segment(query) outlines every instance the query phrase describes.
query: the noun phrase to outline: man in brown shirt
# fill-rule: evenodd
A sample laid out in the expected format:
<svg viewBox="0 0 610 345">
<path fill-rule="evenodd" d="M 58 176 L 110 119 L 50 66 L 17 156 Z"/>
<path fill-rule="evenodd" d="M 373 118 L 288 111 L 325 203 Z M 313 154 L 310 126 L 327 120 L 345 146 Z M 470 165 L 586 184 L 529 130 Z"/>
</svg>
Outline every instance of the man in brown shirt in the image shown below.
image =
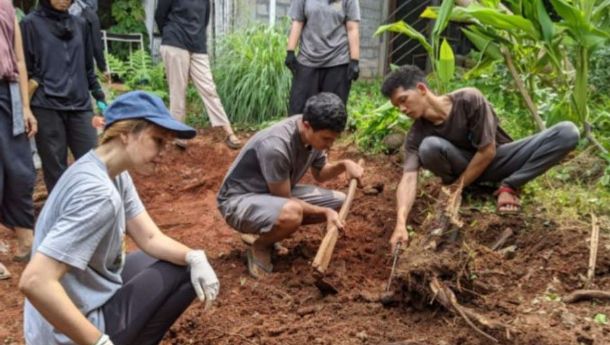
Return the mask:
<svg viewBox="0 0 610 345">
<path fill-rule="evenodd" d="M 499 187 L 495 194 L 498 198 L 497 209 L 499 213 L 512 213 L 520 210 L 519 189 L 525 184 L 561 161 L 578 143 L 579 131 L 572 122 L 561 122 L 539 133 L 514 142 L 501 127 L 492 106 L 477 88 L 463 88 L 444 95 L 437 95 L 429 89 L 423 72 L 415 66 L 403 66 L 386 77 L 381 90 L 401 112 L 415 120 L 407 136 L 405 143 L 406 154 L 403 175 L 397 189 L 397 223 L 390 241 L 393 247 L 399 242 L 407 242 L 406 220 L 416 196 L 417 174 L 420 167 L 430 170 L 442 179 L 443 183 L 457 185 L 461 182 L 465 186 L 480 182 L 499 182 Z"/>
</svg>

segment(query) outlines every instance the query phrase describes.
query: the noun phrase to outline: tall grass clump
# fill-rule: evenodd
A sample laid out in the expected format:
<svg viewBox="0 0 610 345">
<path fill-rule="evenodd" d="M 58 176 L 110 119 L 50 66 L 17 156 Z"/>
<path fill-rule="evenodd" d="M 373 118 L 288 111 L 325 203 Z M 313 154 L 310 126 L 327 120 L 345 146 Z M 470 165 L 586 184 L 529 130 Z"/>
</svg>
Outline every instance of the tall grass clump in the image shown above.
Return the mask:
<svg viewBox="0 0 610 345">
<path fill-rule="evenodd" d="M 284 65 L 287 35 L 287 25 L 278 25 L 274 27 L 269 27 L 265 25 L 257 25 L 244 30 L 229 34 L 218 41 L 218 48 L 215 60 L 213 64 L 213 73 L 219 95 L 222 100 L 227 114 L 233 123 L 240 124 L 256 124 L 286 115 L 292 76 L 288 68 Z"/>
</svg>

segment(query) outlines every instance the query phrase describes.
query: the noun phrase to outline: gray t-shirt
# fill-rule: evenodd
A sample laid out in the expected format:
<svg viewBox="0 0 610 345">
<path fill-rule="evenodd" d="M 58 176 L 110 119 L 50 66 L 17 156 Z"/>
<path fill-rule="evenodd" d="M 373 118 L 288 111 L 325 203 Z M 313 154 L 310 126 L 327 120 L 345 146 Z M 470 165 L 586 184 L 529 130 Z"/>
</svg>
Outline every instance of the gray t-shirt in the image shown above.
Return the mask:
<svg viewBox="0 0 610 345">
<path fill-rule="evenodd" d="M 121 273 L 124 261 L 124 240 L 126 228 L 126 221 L 145 211 L 128 172 L 124 172 L 111 181 L 106 167 L 92 150 L 66 170 L 57 183 L 44 206 L 36 224 L 32 253 L 38 252 L 68 265 L 69 269 L 62 279 L 61 284 L 76 307 L 102 332 L 105 328 L 103 314 L 100 308 L 111 298 L 122 285 Z M 24 308 L 24 332 L 27 345 L 55 345 L 74 344 L 66 336 L 60 333 L 26 300 Z"/>
<path fill-rule="evenodd" d="M 346 21 L 360 21 L 360 8 L 358 0 L 340 0 L 332 1 L 329 5 L 329 0 L 292 0 L 288 15 L 295 21 L 304 22 L 302 33 L 300 39 L 300 49 L 297 59 L 300 64 L 311 67 L 331 67 L 349 63 L 350 59 L 348 39 L 346 25 Z"/>
<path fill-rule="evenodd" d="M 298 183 L 310 167 L 322 169 L 326 163 L 326 153 L 307 146 L 302 142 L 298 128 L 298 123 L 303 116 L 293 116 L 257 133 L 247 143 L 229 169 L 226 175 L 217 197 L 219 205 L 232 196 L 252 193 L 269 194 L 268 183 L 279 182 L 290 180 L 291 188 Z"/>
<path fill-rule="evenodd" d="M 424 119 L 419 119 L 414 122 L 405 140 L 405 156 L 404 171 L 417 171 L 420 166 L 419 147 L 424 138 L 431 136 L 437 136 L 447 140 L 460 149 L 473 152 L 492 143 L 497 146 L 511 142 L 511 137 L 500 127 L 498 118 L 492 106 L 477 88 L 461 88 L 448 95 L 452 102 L 452 109 L 446 121 L 438 126 Z"/>
</svg>

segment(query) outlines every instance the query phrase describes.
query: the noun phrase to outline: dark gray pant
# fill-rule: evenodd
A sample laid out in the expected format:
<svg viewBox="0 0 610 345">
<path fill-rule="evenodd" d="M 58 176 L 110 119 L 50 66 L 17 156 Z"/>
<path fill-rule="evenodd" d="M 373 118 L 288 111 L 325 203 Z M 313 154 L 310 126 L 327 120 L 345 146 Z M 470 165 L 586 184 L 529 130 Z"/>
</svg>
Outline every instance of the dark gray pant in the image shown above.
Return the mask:
<svg viewBox="0 0 610 345">
<path fill-rule="evenodd" d="M 566 121 L 557 124 L 541 132 L 523 139 L 497 147 L 495 158 L 476 182 L 499 182 L 512 188 L 517 189 L 545 172 L 550 168 L 558 163 L 571 151 L 576 147 L 579 139 L 579 130 L 573 123 Z M 419 155 L 422 166 L 442 178 L 444 184 L 452 183 L 462 174 L 473 157 L 475 153 L 459 149 L 448 141 L 442 138 L 433 136 L 425 138 L 419 146 Z"/>
<path fill-rule="evenodd" d="M 348 72 L 349 64 L 340 65 L 326 68 L 317 68 L 305 66 L 297 63 L 297 67 L 296 72 L 293 78 L 289 104 L 289 115 L 302 114 L 307 100 L 311 97 L 321 92 L 330 92 L 335 94 L 341 98 L 344 104 L 347 104 L 351 83 L 348 77 Z"/>
<path fill-rule="evenodd" d="M 49 194 L 62 174 L 67 169 L 68 163 L 67 149 L 69 148 L 73 155 L 75 160 L 81 157 L 97 145 L 97 133 L 91 122 L 93 114 L 91 111 L 61 111 L 32 107 L 33 112 L 38 120 L 38 132 L 36 136 L 36 143 L 42 163 L 45 184 Z"/>
<path fill-rule="evenodd" d="M 102 307 L 106 326 L 105 330 L 115 345 L 141 345 L 158 344 L 174 322 L 188 307 L 196 297 L 195 291 L 190 282 L 190 274 L 187 267 L 174 265 L 168 262 L 157 260 L 140 251 L 127 256 L 122 276 L 124 284 L 110 300 Z"/>
<path fill-rule="evenodd" d="M 25 133 L 14 137 L 13 134 L 12 105 L 8 84 L 0 79 L 0 222 L 10 228 L 19 227 L 33 229 L 34 221 L 33 192 L 36 176 L 29 142 Z"/>
</svg>

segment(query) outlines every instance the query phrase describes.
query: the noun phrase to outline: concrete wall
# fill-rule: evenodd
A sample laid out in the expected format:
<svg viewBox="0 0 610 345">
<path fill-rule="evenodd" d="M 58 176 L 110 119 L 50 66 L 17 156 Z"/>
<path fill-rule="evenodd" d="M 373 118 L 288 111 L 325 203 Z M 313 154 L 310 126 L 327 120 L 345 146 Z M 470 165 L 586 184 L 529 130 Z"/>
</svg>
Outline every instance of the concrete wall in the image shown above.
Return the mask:
<svg viewBox="0 0 610 345">
<path fill-rule="evenodd" d="M 374 33 L 384 20 L 388 0 L 360 0 L 361 14 L 360 32 L 361 40 L 361 59 L 360 64 L 362 78 L 370 78 L 380 76 L 383 72 L 385 56 L 382 37 L 373 37 Z M 242 7 L 242 13 L 239 23 L 245 23 L 253 20 L 260 22 L 269 23 L 270 9 L 270 0 L 251 0 L 249 5 L 255 7 L 254 11 L 248 11 Z M 276 0 L 276 21 L 280 21 L 282 18 L 287 17 L 290 4 L 290 0 Z"/>
</svg>

